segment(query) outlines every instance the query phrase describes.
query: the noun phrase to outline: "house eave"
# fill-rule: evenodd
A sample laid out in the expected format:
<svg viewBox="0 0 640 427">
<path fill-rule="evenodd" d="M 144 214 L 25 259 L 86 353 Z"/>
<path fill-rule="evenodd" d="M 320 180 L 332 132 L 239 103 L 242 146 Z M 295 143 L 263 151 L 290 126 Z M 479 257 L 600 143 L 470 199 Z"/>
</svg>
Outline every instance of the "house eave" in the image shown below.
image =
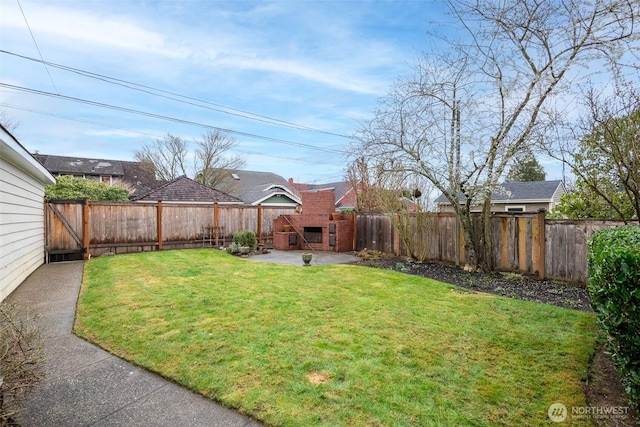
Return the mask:
<svg viewBox="0 0 640 427">
<path fill-rule="evenodd" d="M 548 203 L 552 202 L 552 199 L 508 199 L 506 200 L 491 200 L 492 205 L 493 204 L 522 204 L 543 203 Z"/>
<path fill-rule="evenodd" d="M 550 199 L 506 199 L 502 200 L 491 200 L 491 204 L 523 204 L 544 203 L 550 203 L 554 200 Z M 442 202 L 436 202 L 436 206 L 445 205 L 449 206 L 452 204 L 448 201 L 444 201 Z M 471 206 L 476 206 L 480 204 L 475 204 Z M 464 202 L 459 203 L 464 205 Z"/>
<path fill-rule="evenodd" d="M 282 192 L 275 192 L 267 195 L 251 203 L 251 205 L 257 205 L 262 204 L 263 201 L 275 196 L 279 195 L 284 196 L 290 199 L 294 203 L 298 204 L 302 204 L 301 200 L 300 200 L 294 195 L 290 193 Z M 277 206 L 281 204 L 273 203 L 267 204 L 271 206 Z"/>
<path fill-rule="evenodd" d="M 2 127 L 1 129 L 2 133 L 0 140 L 0 146 L 2 153 L 2 157 L 11 163 L 28 172 L 45 184 L 55 184 L 56 182 L 55 177 L 40 164 L 15 138 L 12 134 Z"/>
</svg>

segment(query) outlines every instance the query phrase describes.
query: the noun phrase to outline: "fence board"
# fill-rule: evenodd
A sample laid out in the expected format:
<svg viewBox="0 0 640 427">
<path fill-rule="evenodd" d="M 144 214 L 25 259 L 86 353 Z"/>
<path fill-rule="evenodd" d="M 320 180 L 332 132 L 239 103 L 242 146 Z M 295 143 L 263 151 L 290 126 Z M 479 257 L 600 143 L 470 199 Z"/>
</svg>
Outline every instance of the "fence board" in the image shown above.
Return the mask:
<svg viewBox="0 0 640 427">
<path fill-rule="evenodd" d="M 497 269 L 538 275 L 542 269 L 545 278 L 585 283 L 588 276 L 588 242 L 594 232 L 599 229 L 620 226 L 623 222 L 591 220 L 546 220 L 542 223 L 538 214 L 494 214 L 491 219 L 492 261 Z M 429 260 L 458 264 L 464 263 L 464 241 L 455 216 L 451 214 L 432 214 L 427 222 L 422 221 L 422 227 L 428 231 L 426 235 L 414 229 L 414 235 L 419 238 L 419 244 L 427 247 L 423 249 Z M 361 250 L 365 248 L 394 253 L 387 245 L 379 243 L 381 239 L 391 243 L 395 237 L 391 217 L 378 213 L 359 213 L 356 222 L 357 232 L 356 249 Z M 401 255 L 408 255 L 409 251 L 404 248 Z M 418 227 L 419 222 L 413 221 L 413 226 Z M 544 232 L 544 242 L 539 241 Z"/>
<path fill-rule="evenodd" d="M 159 246 L 158 237 L 158 203 L 89 202 L 89 240 L 90 253 L 95 256 L 114 251 L 118 253 L 157 250 Z M 162 206 L 162 247 L 177 248 L 199 247 L 215 243 L 211 231 L 215 224 L 215 204 L 176 204 L 164 202 Z M 233 233 L 245 230 L 258 231 L 258 209 L 262 209 L 260 242 L 273 241 L 273 220 L 282 214 L 293 214 L 295 208 L 219 205 L 220 239 L 218 243 L 224 245 L 232 240 Z M 67 253 L 78 252 L 79 246 L 49 207 L 47 209 L 47 252 Z M 83 205 L 77 201 L 51 201 L 64 217 L 72 229 L 82 240 Z"/>
<path fill-rule="evenodd" d="M 620 226 L 622 222 L 586 220 L 543 220 L 545 215 L 519 214 L 500 214 L 491 217 L 492 263 L 499 269 L 535 274 L 542 269 L 545 277 L 552 279 L 585 282 L 588 274 L 588 242 L 594 232 L 600 229 Z M 219 225 L 219 244 L 226 245 L 231 241 L 234 232 L 245 230 L 261 231 L 260 241 L 264 243 L 273 240 L 273 220 L 282 214 L 294 214 L 294 208 L 246 206 L 240 205 L 217 205 L 218 218 L 214 204 L 173 204 L 164 202 L 162 206 L 162 246 L 169 248 L 196 247 L 213 244 L 213 240 L 206 239 L 206 229 Z M 356 215 L 356 233 L 355 242 L 357 250 L 368 249 L 405 256 L 414 253 L 432 260 L 454 264 L 465 263 L 464 240 L 456 216 L 452 214 L 432 214 L 410 217 L 407 227 L 413 238 L 408 241 L 415 245 L 410 248 L 401 240 L 391 217 L 385 214 L 364 212 Z M 120 252 L 156 250 L 158 246 L 158 203 L 90 202 L 89 207 L 89 245 L 93 256 L 114 250 Z M 78 252 L 79 245 L 50 208 L 46 207 L 47 252 Z M 83 240 L 83 205 L 75 201 L 50 201 L 65 218 L 70 228 Z M 544 231 L 545 242 L 538 240 Z M 261 225 L 256 224 L 261 217 Z"/>
<path fill-rule="evenodd" d="M 72 236 L 67 230 L 63 223 L 51 209 L 47 209 L 47 226 L 49 234 L 46 239 L 48 251 L 58 251 L 67 249 L 76 250 L 80 247 Z M 77 236 L 82 240 L 82 204 L 75 202 L 60 202 L 56 203 L 50 202 L 61 214 L 65 218 L 71 229 L 73 229 Z"/>
</svg>

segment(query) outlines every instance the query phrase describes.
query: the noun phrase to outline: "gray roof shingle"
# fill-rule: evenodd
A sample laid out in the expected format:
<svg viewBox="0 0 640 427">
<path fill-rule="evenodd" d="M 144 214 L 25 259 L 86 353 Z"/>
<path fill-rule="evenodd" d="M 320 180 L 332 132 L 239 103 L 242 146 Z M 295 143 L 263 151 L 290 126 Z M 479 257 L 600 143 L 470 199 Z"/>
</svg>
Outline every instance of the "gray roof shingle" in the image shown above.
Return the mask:
<svg viewBox="0 0 640 427">
<path fill-rule="evenodd" d="M 500 202 L 523 201 L 550 201 L 558 189 L 562 184 L 562 180 L 553 180 L 549 181 L 538 181 L 522 182 L 512 181 L 499 184 L 492 195 L 491 201 L 494 203 Z M 449 204 L 448 200 L 442 194 L 434 200 L 437 203 L 442 203 Z M 460 202 L 463 202 L 467 199 L 460 193 L 459 198 Z"/>
<path fill-rule="evenodd" d="M 243 203 L 237 198 L 215 189 L 199 183 L 185 176 L 181 176 L 160 186 L 132 200 L 138 201 L 167 201 L 188 202 L 231 203 Z"/>
<path fill-rule="evenodd" d="M 240 199 L 246 204 L 256 204 L 276 194 L 283 194 L 290 198 L 294 203 L 301 203 L 298 192 L 291 188 L 288 181 L 275 173 L 267 172 L 240 170 L 229 171 L 229 175 L 224 184 L 224 188 L 232 195 Z"/>
<path fill-rule="evenodd" d="M 91 175 L 100 175 L 123 176 L 124 173 L 121 161 L 112 160 L 72 157 L 48 155 L 38 155 L 34 156 L 42 163 L 44 167 L 52 173 L 82 174 Z"/>
</svg>

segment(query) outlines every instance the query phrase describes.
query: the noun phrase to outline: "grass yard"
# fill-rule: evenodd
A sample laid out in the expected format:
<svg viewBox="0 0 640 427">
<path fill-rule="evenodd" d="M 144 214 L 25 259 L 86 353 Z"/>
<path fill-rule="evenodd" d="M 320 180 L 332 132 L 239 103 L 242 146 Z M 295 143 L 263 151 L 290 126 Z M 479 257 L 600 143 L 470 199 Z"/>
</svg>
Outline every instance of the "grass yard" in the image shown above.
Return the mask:
<svg viewBox="0 0 640 427">
<path fill-rule="evenodd" d="M 300 267 L 253 262 L 213 250 L 181 250 L 103 257 L 88 261 L 78 306 L 75 333 L 126 359 L 269 424 L 287 426 L 337 425 L 342 426 L 440 426 L 551 425 L 546 413 L 550 404 L 561 401 L 567 408 L 586 405 L 582 387 L 598 333 L 594 315 L 541 304 L 465 291 L 444 283 L 392 271 L 347 265 Z"/>
</svg>

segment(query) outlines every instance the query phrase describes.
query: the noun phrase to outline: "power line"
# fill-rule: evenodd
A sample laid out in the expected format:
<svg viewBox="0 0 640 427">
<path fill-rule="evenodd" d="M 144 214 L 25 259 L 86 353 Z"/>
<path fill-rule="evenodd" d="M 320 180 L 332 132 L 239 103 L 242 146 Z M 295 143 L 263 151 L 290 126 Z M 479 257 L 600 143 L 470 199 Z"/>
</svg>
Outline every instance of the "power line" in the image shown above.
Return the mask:
<svg viewBox="0 0 640 427">
<path fill-rule="evenodd" d="M 47 116 L 54 117 L 77 122 L 90 124 L 109 128 L 123 131 L 142 135 L 149 136 L 156 138 L 161 138 L 162 135 L 128 129 L 121 128 L 107 124 L 91 120 L 81 119 L 77 118 L 49 112 L 14 105 L 5 103 L 0 103 L 0 106 L 4 107 Z"/>
<path fill-rule="evenodd" d="M 52 67 L 119 86 L 171 100 L 235 116 L 279 126 L 336 136 L 343 138 L 351 138 L 349 136 L 294 123 L 216 103 L 160 89 L 145 85 L 116 78 L 51 62 L 22 55 L 4 50 L 0 50 L 0 52 L 27 60 L 42 63 L 46 66 Z M 209 106 L 218 107 L 213 108 Z"/>
<path fill-rule="evenodd" d="M 338 154 L 346 154 L 341 150 L 319 147 L 308 144 L 290 141 L 229 129 L 214 126 L 201 123 L 153 113 L 113 105 L 54 93 L 39 90 L 0 82 L 0 86 L 23 92 L 65 100 L 114 110 L 177 123 L 191 125 L 238 135 L 251 138 L 260 139 L 277 143 L 331 153 Z"/>
<path fill-rule="evenodd" d="M 14 105 L 5 103 L 0 103 L 0 107 L 4 107 L 19 110 L 31 113 L 44 115 L 82 123 L 86 123 L 94 125 L 141 135 L 150 136 L 156 138 L 162 138 L 162 135 L 121 128 L 91 120 L 80 119 L 54 113 Z M 290 161 L 307 164 L 317 164 L 316 159 L 306 159 L 281 156 L 276 156 L 272 154 L 267 154 L 254 151 L 239 149 L 233 149 L 232 151 L 240 154 L 253 155 L 278 159 Z"/>
<path fill-rule="evenodd" d="M 51 75 L 47 66 L 44 60 L 38 45 L 34 35 L 31 29 L 25 14 L 19 0 L 16 0 L 18 5 L 27 27 L 35 46 L 38 53 L 40 57 L 40 61 L 44 66 L 45 69 L 54 88 L 56 93 L 60 93 L 56 86 Z"/>
</svg>

